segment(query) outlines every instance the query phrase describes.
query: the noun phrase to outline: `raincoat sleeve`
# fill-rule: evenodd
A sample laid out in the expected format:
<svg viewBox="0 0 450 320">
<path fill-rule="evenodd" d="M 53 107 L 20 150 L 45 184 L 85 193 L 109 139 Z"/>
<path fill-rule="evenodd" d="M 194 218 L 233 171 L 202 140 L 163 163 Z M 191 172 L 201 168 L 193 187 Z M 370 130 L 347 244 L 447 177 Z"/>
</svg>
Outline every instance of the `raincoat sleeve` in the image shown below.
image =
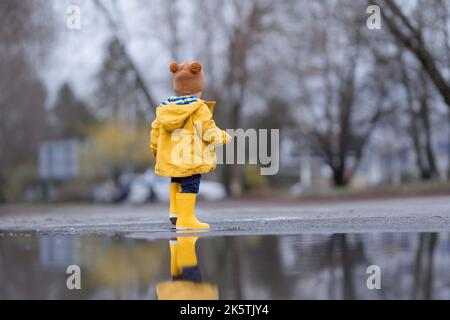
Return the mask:
<svg viewBox="0 0 450 320">
<path fill-rule="evenodd" d="M 156 158 L 157 150 L 157 146 L 159 134 L 159 129 L 160 125 L 158 120 L 157 118 L 152 122 L 151 126 L 150 141 L 150 149 L 154 157 L 155 156 Z"/>
<path fill-rule="evenodd" d="M 226 131 L 219 129 L 212 118 L 212 114 L 210 110 L 206 104 L 200 108 L 199 111 L 200 118 L 202 122 L 202 131 L 203 129 L 202 138 L 206 143 L 211 143 L 218 146 L 220 145 L 227 144 L 231 139 L 231 137 Z"/>
</svg>

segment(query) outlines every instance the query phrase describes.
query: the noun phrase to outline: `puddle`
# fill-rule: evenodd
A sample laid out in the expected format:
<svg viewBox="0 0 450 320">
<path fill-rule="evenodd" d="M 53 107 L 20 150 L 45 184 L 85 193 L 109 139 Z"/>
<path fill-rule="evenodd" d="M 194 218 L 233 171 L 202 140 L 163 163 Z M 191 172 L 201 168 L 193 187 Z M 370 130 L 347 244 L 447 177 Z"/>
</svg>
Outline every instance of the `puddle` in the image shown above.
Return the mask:
<svg viewBox="0 0 450 320">
<path fill-rule="evenodd" d="M 65 235 L 37 235 L 33 233 L 20 233 L 0 232 L 0 299 L 144 299 L 197 297 L 202 298 L 239 299 L 450 299 L 450 238 L 448 233 L 385 233 L 324 235 L 318 234 L 271 236 L 196 237 L 187 235 L 169 240 L 147 240 L 119 236 Z M 67 279 L 75 274 L 65 272 L 70 265 L 79 266 L 81 272 L 80 281 L 81 289 L 68 290 Z M 380 279 L 381 289 L 372 288 L 377 286 L 376 279 Z M 73 276 L 69 282 L 74 285 Z"/>
</svg>

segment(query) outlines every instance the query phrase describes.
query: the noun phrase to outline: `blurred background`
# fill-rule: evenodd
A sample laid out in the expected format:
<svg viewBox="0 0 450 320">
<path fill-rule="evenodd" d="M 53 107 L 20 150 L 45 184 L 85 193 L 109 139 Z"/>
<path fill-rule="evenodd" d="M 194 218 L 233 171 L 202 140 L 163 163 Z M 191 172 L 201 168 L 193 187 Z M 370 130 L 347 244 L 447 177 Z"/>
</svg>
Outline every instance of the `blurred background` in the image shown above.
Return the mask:
<svg viewBox="0 0 450 320">
<path fill-rule="evenodd" d="M 158 104 L 173 94 L 168 66 L 171 60 L 197 59 L 203 63 L 207 81 L 203 99 L 216 100 L 215 119 L 221 128 L 280 129 L 280 170 L 276 176 L 261 176 L 258 165 L 222 165 L 202 183 L 201 196 L 208 200 L 219 200 L 229 196 L 242 197 L 341 198 L 450 193 L 450 0 L 293 1 L 239 0 L 216 1 L 198 0 L 72 0 L 1 0 L 0 9 L 0 203 L 93 201 L 105 203 L 167 201 L 168 180 L 153 175 L 154 161 L 148 147 L 151 122 Z M 368 28 L 367 21 L 371 16 L 367 11 L 369 4 L 381 7 L 381 29 Z"/>
</svg>

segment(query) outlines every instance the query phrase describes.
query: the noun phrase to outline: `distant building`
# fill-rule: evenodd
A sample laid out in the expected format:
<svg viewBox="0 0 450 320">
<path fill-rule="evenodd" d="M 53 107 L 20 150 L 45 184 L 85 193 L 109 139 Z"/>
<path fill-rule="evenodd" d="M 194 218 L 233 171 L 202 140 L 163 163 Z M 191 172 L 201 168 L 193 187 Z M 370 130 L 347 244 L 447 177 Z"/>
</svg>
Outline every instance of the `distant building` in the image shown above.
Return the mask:
<svg viewBox="0 0 450 320">
<path fill-rule="evenodd" d="M 409 137 L 405 136 L 401 136 L 390 139 L 382 138 L 384 139 L 374 139 L 367 147 L 357 174 L 366 180 L 368 184 L 373 185 L 384 183 L 400 184 L 406 178 L 414 180 L 419 178 L 419 170 L 417 164 L 416 155 Z M 449 163 L 449 158 L 450 150 L 447 137 L 435 134 L 433 137 L 433 149 L 440 179 L 447 180 L 447 170 Z"/>
<path fill-rule="evenodd" d="M 374 134 L 370 142 L 366 147 L 357 171 L 354 176 L 358 181 L 368 185 L 377 185 L 383 183 L 388 183 L 396 185 L 402 183 L 406 179 L 414 180 L 419 178 L 419 170 L 417 166 L 416 155 L 409 136 L 397 136 L 393 133 L 384 130 L 378 134 Z M 282 129 L 280 133 L 280 175 L 296 177 L 303 187 L 308 187 L 320 180 L 331 178 L 331 170 L 320 155 L 312 151 L 306 138 L 299 138 L 298 131 Z M 447 135 L 433 134 L 433 148 L 439 173 L 439 177 L 443 180 L 447 179 L 447 171 L 449 166 L 450 148 Z M 354 159 L 349 156 L 348 163 L 350 167 Z"/>
<path fill-rule="evenodd" d="M 80 173 L 80 141 L 73 139 L 69 139 L 67 140 L 61 140 L 44 142 L 40 144 L 39 149 L 38 169 L 39 177 L 43 180 L 47 180 L 58 181 L 71 179 L 79 177 Z"/>
</svg>

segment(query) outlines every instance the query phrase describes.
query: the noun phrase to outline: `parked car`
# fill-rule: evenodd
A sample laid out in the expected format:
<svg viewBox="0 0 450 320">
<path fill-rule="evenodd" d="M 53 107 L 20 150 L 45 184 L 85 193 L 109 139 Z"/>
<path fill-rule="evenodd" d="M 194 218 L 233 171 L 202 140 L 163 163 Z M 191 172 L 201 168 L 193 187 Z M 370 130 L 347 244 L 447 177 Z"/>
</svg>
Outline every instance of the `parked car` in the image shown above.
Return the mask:
<svg viewBox="0 0 450 320">
<path fill-rule="evenodd" d="M 125 174 L 121 176 L 117 185 L 113 190 L 110 182 L 98 185 L 94 189 L 94 199 L 98 202 L 127 202 L 133 204 L 141 204 L 149 202 L 169 202 L 169 189 L 170 179 L 155 175 L 151 170 L 147 170 L 144 174 Z M 224 187 L 221 183 L 212 181 L 202 180 L 200 186 L 199 197 L 208 201 L 217 201 L 226 198 L 226 191 Z"/>
<path fill-rule="evenodd" d="M 117 189 L 113 181 L 112 180 L 108 180 L 104 182 L 96 185 L 92 188 L 92 196 L 94 201 L 100 203 L 110 203 L 114 202 L 114 199 Z"/>
<path fill-rule="evenodd" d="M 130 191 L 127 201 L 131 203 L 136 204 L 144 203 L 148 201 L 167 202 L 169 201 L 169 189 L 170 179 L 155 175 L 152 171 L 149 170 L 135 178 L 131 184 Z M 218 182 L 203 180 L 200 184 L 199 197 L 209 201 L 216 201 L 224 199 L 226 196 L 226 191 L 223 185 Z"/>
</svg>

